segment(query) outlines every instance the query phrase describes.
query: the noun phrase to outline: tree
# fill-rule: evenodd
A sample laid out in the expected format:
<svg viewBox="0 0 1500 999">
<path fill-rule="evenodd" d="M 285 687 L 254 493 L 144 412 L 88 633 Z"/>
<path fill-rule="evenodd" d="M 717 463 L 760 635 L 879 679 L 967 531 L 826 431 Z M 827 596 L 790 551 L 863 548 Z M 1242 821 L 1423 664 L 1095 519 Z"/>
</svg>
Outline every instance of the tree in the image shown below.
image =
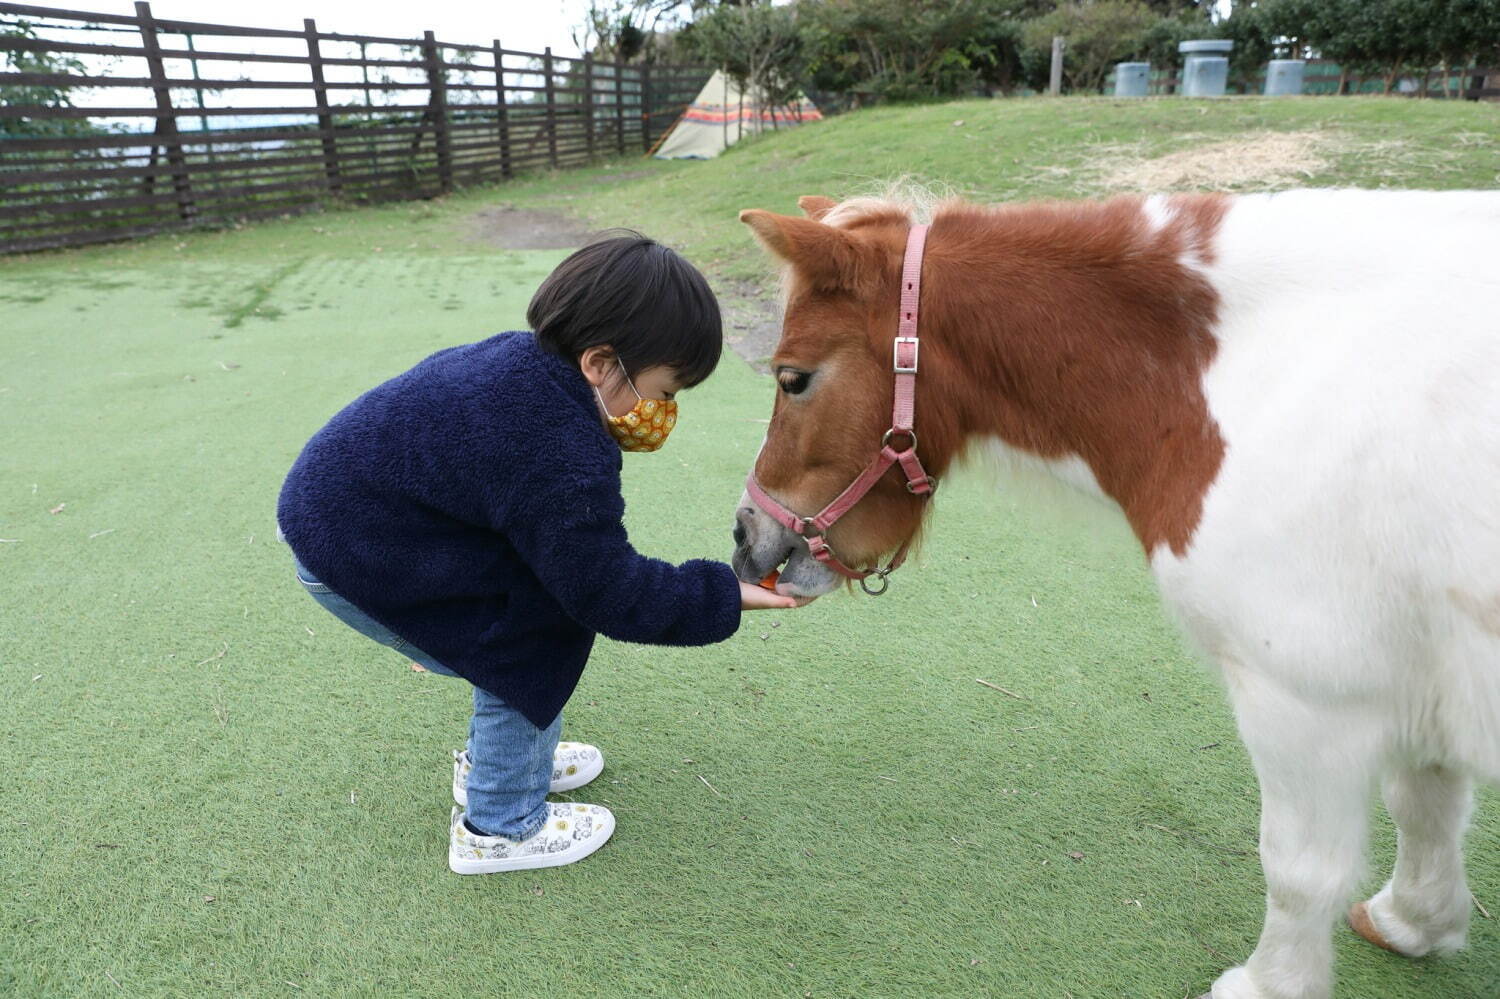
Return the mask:
<svg viewBox="0 0 1500 999">
<path fill-rule="evenodd" d="M 1322 56 L 1338 62 L 1345 78 L 1351 73 L 1381 75 L 1385 93 L 1392 91 L 1396 78 L 1405 71 L 1426 75 L 1433 65 L 1465 66 L 1474 60 L 1500 54 L 1500 0 L 1270 0 L 1259 5 L 1259 16 L 1273 33 L 1294 37 Z"/>
<path fill-rule="evenodd" d="M 664 37 L 676 24 L 675 19 L 682 4 L 679 0 L 588 0 L 582 21 L 572 29 L 572 39 L 581 52 L 590 52 L 602 60 L 614 62 L 654 61 L 656 42 Z"/>
<path fill-rule="evenodd" d="M 1066 56 L 1063 69 L 1064 79 L 1071 91 L 1099 92 L 1114 63 L 1144 54 L 1148 46 L 1148 32 L 1159 20 L 1146 5 L 1136 0 L 1097 0 L 1090 2 L 1075 1 L 1059 5 L 1052 13 L 1028 22 L 1025 28 L 1027 46 L 1034 51 L 1050 50 L 1051 38 L 1061 35 L 1066 41 Z"/>
<path fill-rule="evenodd" d="M 86 67 L 79 59 L 46 51 L 29 51 L 0 43 L 0 49 L 4 50 L 0 71 L 20 73 L 86 75 Z M 35 118 L 0 118 L 0 138 L 11 137 L 66 136 L 92 134 L 98 130 L 84 118 Z M 0 106 L 32 106 L 55 109 L 72 108 L 71 88 L 57 85 L 0 85 Z M 38 37 L 30 22 L 19 21 L 0 29 L 0 40 L 34 40 Z"/>
<path fill-rule="evenodd" d="M 821 89 L 857 92 L 882 98 L 901 99 L 954 95 L 981 84 L 1008 89 L 1024 70 L 1019 20 L 1046 5 L 1026 0 L 852 0 L 804 1 L 810 67 L 814 83 Z"/>
<path fill-rule="evenodd" d="M 721 67 L 740 87 L 772 106 L 788 105 L 796 99 L 804 73 L 803 40 L 798 21 L 799 10 L 793 6 L 773 6 L 767 1 L 740 6 L 726 4 L 696 19 L 684 39 L 701 58 Z"/>
<path fill-rule="evenodd" d="M 1446 0 L 1441 5 L 1442 9 L 1429 25 L 1432 48 L 1442 67 L 1442 85 L 1445 96 L 1450 93 L 1449 70 L 1453 68 L 1461 69 L 1475 63 L 1500 64 L 1500 0 Z"/>
</svg>

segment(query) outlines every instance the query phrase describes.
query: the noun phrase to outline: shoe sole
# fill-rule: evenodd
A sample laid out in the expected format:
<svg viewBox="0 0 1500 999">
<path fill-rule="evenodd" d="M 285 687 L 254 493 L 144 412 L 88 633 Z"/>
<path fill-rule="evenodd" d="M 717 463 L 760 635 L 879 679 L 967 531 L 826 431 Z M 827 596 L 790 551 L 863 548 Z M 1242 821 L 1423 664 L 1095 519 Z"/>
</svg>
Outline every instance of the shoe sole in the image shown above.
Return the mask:
<svg viewBox="0 0 1500 999">
<path fill-rule="evenodd" d="M 550 854 L 538 854 L 523 857 L 487 860 L 456 857 L 450 848 L 448 861 L 451 872 L 461 875 L 475 875 L 563 866 L 577 862 L 591 855 L 603 846 L 612 836 L 615 826 L 615 821 L 612 813 L 596 827 L 596 831 L 588 839 L 577 843 L 569 849 Z"/>
<path fill-rule="evenodd" d="M 548 793 L 560 793 L 576 789 L 589 783 L 600 775 L 604 767 L 602 755 L 594 758 L 592 765 L 571 776 L 563 778 L 550 784 Z M 466 785 L 459 780 L 455 767 L 455 776 L 452 786 L 453 801 L 461 807 L 467 808 Z"/>
</svg>

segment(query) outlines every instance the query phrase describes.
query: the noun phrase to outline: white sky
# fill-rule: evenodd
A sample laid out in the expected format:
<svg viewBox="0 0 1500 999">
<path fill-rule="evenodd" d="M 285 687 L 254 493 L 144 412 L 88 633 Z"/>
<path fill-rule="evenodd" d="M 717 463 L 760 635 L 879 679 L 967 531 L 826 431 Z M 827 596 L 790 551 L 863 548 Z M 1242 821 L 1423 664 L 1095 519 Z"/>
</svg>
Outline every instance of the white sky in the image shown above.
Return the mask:
<svg viewBox="0 0 1500 999">
<path fill-rule="evenodd" d="M 303 18 L 314 17 L 321 32 L 417 37 L 430 28 L 441 41 L 484 45 L 497 36 L 508 50 L 539 51 L 549 44 L 561 55 L 577 54 L 570 29 L 582 19 L 583 0 L 427 0 L 417 3 L 370 2 L 366 0 L 152 0 L 152 12 L 157 18 L 300 30 Z M 55 5 L 106 13 L 134 14 L 131 0 L 95 0 Z"/>
</svg>

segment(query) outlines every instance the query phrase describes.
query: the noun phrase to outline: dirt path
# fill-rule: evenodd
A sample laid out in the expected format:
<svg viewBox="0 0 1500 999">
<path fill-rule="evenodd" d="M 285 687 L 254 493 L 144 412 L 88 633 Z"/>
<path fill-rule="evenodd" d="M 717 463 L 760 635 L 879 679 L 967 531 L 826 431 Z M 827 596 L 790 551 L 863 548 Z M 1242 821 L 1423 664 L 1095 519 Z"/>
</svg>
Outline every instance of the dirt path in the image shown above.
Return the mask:
<svg viewBox="0 0 1500 999">
<path fill-rule="evenodd" d="M 581 246 L 592 233 L 591 229 L 579 221 L 562 214 L 501 205 L 482 210 L 468 217 L 460 230 L 461 238 L 509 250 L 564 249 Z"/>
</svg>

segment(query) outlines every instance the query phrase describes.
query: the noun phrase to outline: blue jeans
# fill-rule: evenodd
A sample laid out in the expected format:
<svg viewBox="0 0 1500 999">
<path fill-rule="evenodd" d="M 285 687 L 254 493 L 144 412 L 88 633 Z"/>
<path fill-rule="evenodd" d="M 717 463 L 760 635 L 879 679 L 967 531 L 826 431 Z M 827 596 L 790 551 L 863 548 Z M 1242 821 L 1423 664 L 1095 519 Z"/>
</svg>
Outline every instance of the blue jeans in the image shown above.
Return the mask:
<svg viewBox="0 0 1500 999">
<path fill-rule="evenodd" d="M 475 685 L 467 748 L 472 766 L 467 783 L 467 822 L 475 832 L 517 839 L 529 837 L 540 829 L 549 816 L 546 800 L 553 770 L 553 757 L 561 732 L 561 713 L 543 730 L 496 696 Z M 365 614 L 296 562 L 297 579 L 317 603 L 356 631 L 382 645 L 388 646 L 432 673 L 457 678 L 457 674 Z"/>
</svg>

